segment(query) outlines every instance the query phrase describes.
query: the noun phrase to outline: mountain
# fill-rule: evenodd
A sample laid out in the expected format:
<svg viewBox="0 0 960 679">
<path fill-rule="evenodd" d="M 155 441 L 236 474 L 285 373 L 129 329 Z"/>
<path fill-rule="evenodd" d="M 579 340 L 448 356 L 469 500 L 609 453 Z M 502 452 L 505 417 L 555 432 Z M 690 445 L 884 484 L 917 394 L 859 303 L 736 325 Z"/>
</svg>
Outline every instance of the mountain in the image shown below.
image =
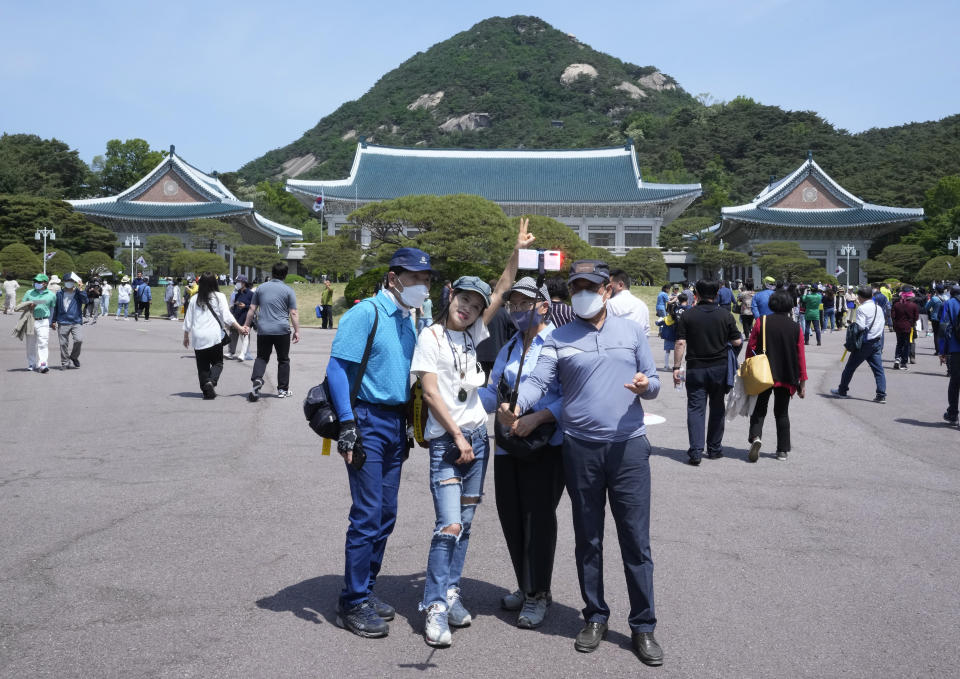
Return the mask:
<svg viewBox="0 0 960 679">
<path fill-rule="evenodd" d="M 820 165 L 851 192 L 873 203 L 907 206 L 921 206 L 925 192 L 946 174 L 960 174 L 960 116 L 853 134 L 835 128 L 813 111 L 788 111 L 741 96 L 728 103 L 710 103 L 689 95 L 676 81 L 653 66 L 636 66 L 595 50 L 536 17 L 490 18 L 416 55 L 385 75 L 360 99 L 345 103 L 297 140 L 244 165 L 237 174 L 248 182 L 287 177 L 334 179 L 347 177 L 360 135 L 377 144 L 404 146 L 495 148 L 577 148 L 617 145 L 632 137 L 645 179 L 669 182 L 703 181 L 705 194 L 686 214 L 716 216 L 720 206 L 748 202 L 773 176 L 780 177 L 794 170 L 811 150 Z"/>
<path fill-rule="evenodd" d="M 631 113 L 642 111 L 663 117 L 680 106 L 697 103 L 672 79 L 652 66 L 638 67 L 597 51 L 533 16 L 488 19 L 418 54 L 381 78 L 360 100 L 345 103 L 293 143 L 270 152 L 240 168 L 239 175 L 249 182 L 284 174 L 304 178 L 338 178 L 346 176 L 353 160 L 358 135 L 381 145 L 494 148 L 500 147 L 565 148 L 612 145 L 609 137 Z"/>
</svg>

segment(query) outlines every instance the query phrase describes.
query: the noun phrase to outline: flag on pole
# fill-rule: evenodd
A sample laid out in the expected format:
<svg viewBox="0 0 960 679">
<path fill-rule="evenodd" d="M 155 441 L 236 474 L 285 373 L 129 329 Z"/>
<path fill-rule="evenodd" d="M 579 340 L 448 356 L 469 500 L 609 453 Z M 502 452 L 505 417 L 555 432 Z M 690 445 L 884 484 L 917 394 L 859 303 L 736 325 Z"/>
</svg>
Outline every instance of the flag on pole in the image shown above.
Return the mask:
<svg viewBox="0 0 960 679">
<path fill-rule="evenodd" d="M 141 256 L 137 258 L 136 263 L 142 267 L 147 267 L 147 263 L 143 257 L 144 256 Z"/>
<path fill-rule="evenodd" d="M 846 272 L 845 271 L 839 264 L 836 269 L 835 275 L 839 276 L 840 275 Z"/>
<path fill-rule="evenodd" d="M 54 251 L 46 254 L 45 261 L 48 261 L 54 257 L 54 256 L 58 253 Z"/>
<path fill-rule="evenodd" d="M 316 199 L 313 205 L 313 212 L 324 212 L 324 192 L 321 186 L 321 194 Z"/>
</svg>

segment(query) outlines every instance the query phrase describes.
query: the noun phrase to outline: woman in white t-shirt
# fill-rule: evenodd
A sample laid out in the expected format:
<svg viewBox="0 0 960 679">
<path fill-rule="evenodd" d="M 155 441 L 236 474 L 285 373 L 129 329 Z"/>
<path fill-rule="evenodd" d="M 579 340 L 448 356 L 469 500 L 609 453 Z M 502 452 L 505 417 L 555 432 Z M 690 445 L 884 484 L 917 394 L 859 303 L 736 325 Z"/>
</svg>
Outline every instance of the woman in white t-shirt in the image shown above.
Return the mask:
<svg viewBox="0 0 960 679">
<path fill-rule="evenodd" d="M 199 277 L 197 293 L 191 299 L 185 314 L 184 325 L 183 347 L 193 347 L 195 353 L 198 376 L 204 400 L 216 398 L 215 388 L 223 368 L 223 338 L 230 327 L 244 335 L 244 331 L 230 312 L 226 298 L 219 290 L 216 276 L 208 271 Z"/>
<path fill-rule="evenodd" d="M 490 335 L 486 325 L 497 312 L 516 275 L 520 249 L 526 248 L 535 238 L 527 232 L 528 220 L 522 219 L 516 248 L 493 293 L 485 282 L 475 276 L 464 276 L 455 281 L 449 303 L 440 310 L 435 323 L 420 332 L 410 371 L 422 380 L 425 404 L 430 408 L 425 430 L 430 452 L 430 482 L 436 514 L 436 522 L 428 557 L 424 595 L 419 609 L 426 611 L 425 638 L 430 646 L 447 647 L 452 641 L 449 626 L 466 627 L 473 619 L 460 600 L 460 580 L 465 559 L 473 516 L 481 496 L 488 458 L 487 414 L 477 392 L 487 379 L 476 355 L 476 346 Z"/>
</svg>

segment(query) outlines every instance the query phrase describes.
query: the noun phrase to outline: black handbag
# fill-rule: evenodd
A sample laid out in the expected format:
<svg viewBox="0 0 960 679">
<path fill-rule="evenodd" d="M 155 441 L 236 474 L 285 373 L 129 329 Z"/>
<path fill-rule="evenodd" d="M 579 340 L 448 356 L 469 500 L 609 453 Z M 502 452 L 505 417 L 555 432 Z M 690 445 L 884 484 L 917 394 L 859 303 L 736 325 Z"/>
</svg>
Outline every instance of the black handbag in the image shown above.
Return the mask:
<svg viewBox="0 0 960 679">
<path fill-rule="evenodd" d="M 340 431 L 340 423 L 329 390 L 328 378 L 326 376 L 321 384 L 311 388 L 303 402 L 303 411 L 311 429 L 322 437 L 336 441 L 339 437 Z M 371 331 L 368 337 L 359 370 L 354 383 L 351 388 L 350 401 L 352 408 L 355 403 L 371 352 L 372 346 L 378 325 L 379 314 L 374 303 L 375 317 Z"/>
<path fill-rule="evenodd" d="M 510 455 L 520 460 L 529 460 L 544 450 L 556 432 L 556 422 L 550 422 L 539 425 L 527 437 L 520 437 L 512 435 L 509 428 L 501 424 L 499 418 L 494 417 L 494 432 L 496 444 Z M 517 386 L 511 387 L 502 374 L 498 386 L 498 401 L 502 403 L 507 402 L 514 403 L 512 396 L 519 383 L 520 374 L 518 374 Z M 513 349 L 513 344 L 517 341 L 516 336 L 507 352 L 508 357 Z M 521 368 L 526 352 L 524 351 L 521 357 Z"/>
<path fill-rule="evenodd" d="M 878 313 L 879 309 L 877 308 L 868 328 L 862 328 L 853 321 L 847 328 L 844 345 L 844 348 L 851 353 L 861 349 L 864 338 L 872 327 Z"/>
</svg>

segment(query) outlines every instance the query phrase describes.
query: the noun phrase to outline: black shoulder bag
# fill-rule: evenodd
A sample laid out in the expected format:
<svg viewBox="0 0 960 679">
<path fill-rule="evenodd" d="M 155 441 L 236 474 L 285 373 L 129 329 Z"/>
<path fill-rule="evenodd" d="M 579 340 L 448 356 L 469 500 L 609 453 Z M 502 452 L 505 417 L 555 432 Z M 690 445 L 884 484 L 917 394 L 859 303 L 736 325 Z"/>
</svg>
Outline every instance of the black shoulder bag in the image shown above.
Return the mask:
<svg viewBox="0 0 960 679">
<path fill-rule="evenodd" d="M 208 299 L 207 301 L 209 310 L 217 321 L 223 333 L 220 343 L 221 346 L 226 346 L 230 344 L 230 339 L 229 332 L 224 322 Z M 214 297 L 217 306 L 219 306 L 219 298 Z"/>
<path fill-rule="evenodd" d="M 550 422 L 539 425 L 526 437 L 513 436 L 510 432 L 510 428 L 501 424 L 499 418 L 494 417 L 494 431 L 496 444 L 510 455 L 522 461 L 531 459 L 546 447 L 556 431 L 556 422 Z M 525 347 L 521 354 L 516 384 L 511 387 L 502 374 L 498 386 L 498 399 L 500 403 L 509 402 L 513 407 L 516 403 L 516 396 L 522 374 L 523 363 L 527 352 Z M 507 351 L 508 358 L 522 333 L 517 333 L 512 341 Z"/>
<path fill-rule="evenodd" d="M 340 434 L 340 423 L 329 390 L 328 379 L 325 375 L 323 382 L 310 390 L 303 402 L 303 410 L 310 427 L 321 437 L 336 441 Z M 375 317 L 374 322 L 367 340 L 359 370 L 351 390 L 350 399 L 351 407 L 354 406 L 369 359 L 374 339 L 378 325 L 379 313 L 374 303 Z"/>
</svg>

